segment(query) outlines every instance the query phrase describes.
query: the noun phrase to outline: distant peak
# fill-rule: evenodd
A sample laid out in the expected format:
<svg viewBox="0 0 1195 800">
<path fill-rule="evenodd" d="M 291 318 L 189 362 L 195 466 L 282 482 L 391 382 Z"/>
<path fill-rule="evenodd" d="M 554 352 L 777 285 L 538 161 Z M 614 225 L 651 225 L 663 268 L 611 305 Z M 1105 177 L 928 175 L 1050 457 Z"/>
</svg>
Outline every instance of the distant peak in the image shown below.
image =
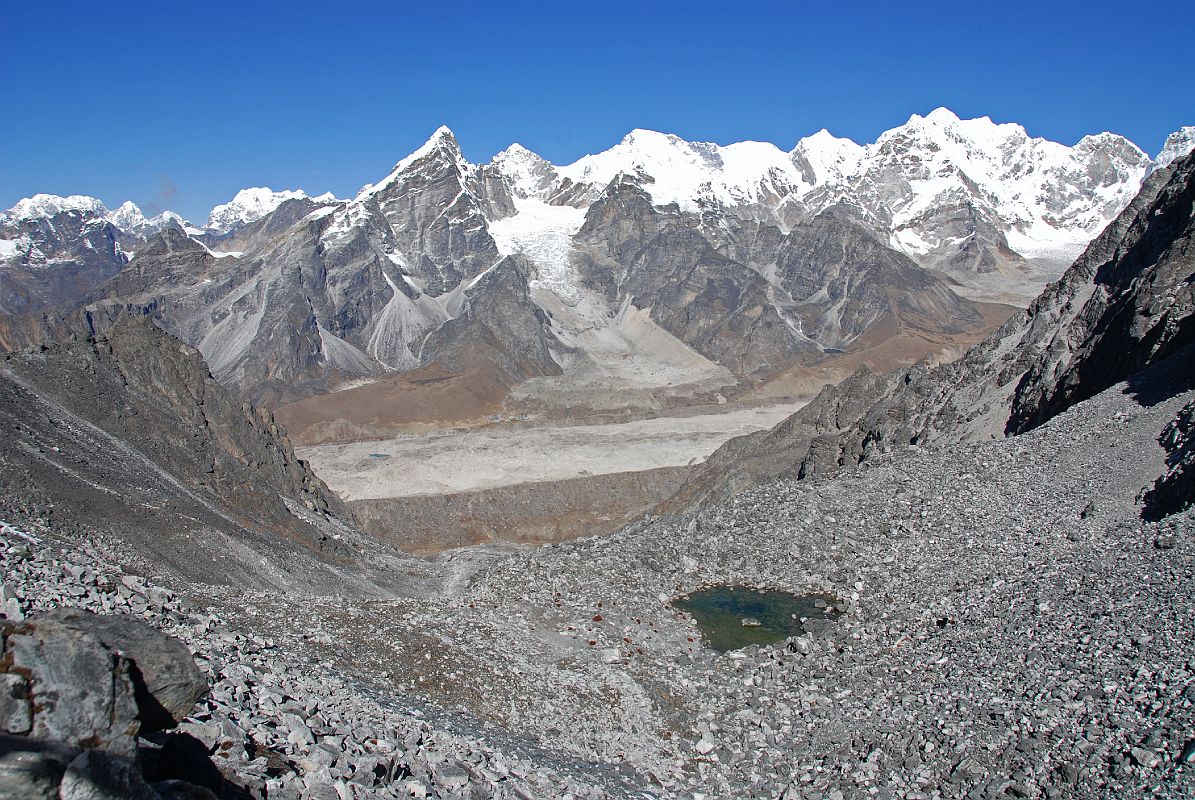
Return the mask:
<svg viewBox="0 0 1195 800">
<path fill-rule="evenodd" d="M 822 128 L 814 134 L 804 137 L 798 141 L 798 147 L 823 149 L 828 148 L 840 148 L 847 147 L 855 149 L 862 147 L 848 137 L 837 137 L 826 128 Z"/>
<path fill-rule="evenodd" d="M 637 128 L 626 134 L 621 141 L 622 144 L 631 145 L 638 143 L 649 142 L 666 142 L 670 144 L 676 144 L 684 141 L 675 135 L 647 129 Z"/>
<path fill-rule="evenodd" d="M 63 211 L 72 211 L 87 212 L 103 215 L 107 213 L 107 209 L 99 199 L 83 195 L 62 196 L 40 193 L 28 198 L 21 199 L 5 213 L 14 218 L 49 218 Z"/>
<path fill-rule="evenodd" d="M 1121 135 L 1109 132 L 1085 135 L 1074 147 L 1079 151 L 1093 151 L 1116 154 L 1137 162 L 1146 163 L 1150 161 L 1149 157 L 1133 143 Z"/>
<path fill-rule="evenodd" d="M 543 158 L 533 151 L 516 142 L 512 144 L 496 155 L 493 160 L 495 162 L 518 161 L 543 161 Z"/>
<path fill-rule="evenodd" d="M 960 118 L 950 110 L 943 106 L 939 106 L 928 114 L 925 119 L 936 124 L 946 124 L 959 122 Z"/>
<path fill-rule="evenodd" d="M 303 190 L 291 190 L 275 191 L 268 187 L 248 187 L 238 191 L 230 202 L 213 207 L 209 217 L 208 228 L 220 231 L 227 231 L 237 226 L 260 219 L 273 211 L 284 202 L 294 199 L 302 199 L 308 197 Z"/>
</svg>

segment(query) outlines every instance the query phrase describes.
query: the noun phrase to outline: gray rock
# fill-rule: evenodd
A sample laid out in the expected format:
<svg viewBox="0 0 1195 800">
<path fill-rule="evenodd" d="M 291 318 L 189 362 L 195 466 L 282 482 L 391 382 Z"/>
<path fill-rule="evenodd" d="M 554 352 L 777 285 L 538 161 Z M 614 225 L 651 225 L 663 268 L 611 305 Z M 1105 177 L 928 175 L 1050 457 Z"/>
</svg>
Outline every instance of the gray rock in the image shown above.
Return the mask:
<svg viewBox="0 0 1195 800">
<path fill-rule="evenodd" d="M 130 674 L 130 662 L 105 644 L 94 634 L 48 618 L 20 623 L 0 623 L 7 646 L 8 668 L 28 677 L 33 715 L 31 733 L 38 738 L 61 741 L 74 746 L 98 747 L 123 755 L 134 755 L 138 725 L 134 686 Z"/>
<path fill-rule="evenodd" d="M 164 634 L 141 619 L 125 615 L 98 615 L 75 609 L 65 609 L 36 616 L 35 620 L 50 619 L 77 630 L 93 634 L 109 648 L 132 662 L 134 668 L 130 672 L 135 688 L 142 734 L 172 727 L 189 715 L 196 703 L 208 690 L 207 680 L 199 670 L 187 648 L 178 640 Z"/>
<path fill-rule="evenodd" d="M 0 796 L 6 800 L 53 800 L 58 797 L 58 788 L 67 767 L 78 754 L 78 748 L 22 737 L 0 736 Z"/>
<path fill-rule="evenodd" d="M 157 795 L 143 777 L 139 768 L 133 761 L 97 750 L 86 750 L 74 759 L 67 768 L 59 788 L 59 800 L 157 800 Z"/>
<path fill-rule="evenodd" d="M 30 704 L 29 688 L 27 680 L 21 675 L 10 673 L 0 674 L 0 733 L 25 734 L 30 731 L 32 723 L 32 710 Z"/>
</svg>

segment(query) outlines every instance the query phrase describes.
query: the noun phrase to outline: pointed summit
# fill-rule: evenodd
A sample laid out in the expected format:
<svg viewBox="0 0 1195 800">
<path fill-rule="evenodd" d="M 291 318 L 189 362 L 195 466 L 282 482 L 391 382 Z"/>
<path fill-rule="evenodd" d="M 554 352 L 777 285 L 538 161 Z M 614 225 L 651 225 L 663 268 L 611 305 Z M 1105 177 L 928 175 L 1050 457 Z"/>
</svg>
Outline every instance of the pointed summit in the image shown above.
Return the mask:
<svg viewBox="0 0 1195 800">
<path fill-rule="evenodd" d="M 451 129 L 445 125 L 441 125 L 418 149 L 398 162 L 392 170 L 392 175 L 405 169 L 414 163 L 430 155 L 437 153 L 463 164 L 463 156 L 456 138 Z"/>
<path fill-rule="evenodd" d="M 429 138 L 425 146 L 430 145 L 449 148 L 459 152 L 459 144 L 453 131 L 447 125 L 441 125 L 436 130 Z"/>
<path fill-rule="evenodd" d="M 547 161 L 537 154 L 518 143 L 515 143 L 493 157 L 491 164 L 498 172 L 506 178 L 515 194 L 521 197 L 535 197 L 552 185 L 557 176 L 555 168 Z"/>
</svg>

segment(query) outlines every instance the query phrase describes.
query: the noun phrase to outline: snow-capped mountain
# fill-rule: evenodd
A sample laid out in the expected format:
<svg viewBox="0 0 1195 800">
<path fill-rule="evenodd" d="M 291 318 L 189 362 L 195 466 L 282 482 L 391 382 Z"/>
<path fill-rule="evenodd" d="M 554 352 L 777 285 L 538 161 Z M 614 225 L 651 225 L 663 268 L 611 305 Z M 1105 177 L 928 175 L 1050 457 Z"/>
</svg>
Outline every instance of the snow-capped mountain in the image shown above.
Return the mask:
<svg viewBox="0 0 1195 800">
<path fill-rule="evenodd" d="M 492 163 L 521 193 L 549 201 L 588 204 L 619 174 L 637 177 L 657 207 L 675 203 L 682 212 L 749 217 L 788 229 L 837 203 L 856 206 L 873 231 L 924 266 L 942 269 L 969 285 L 975 297 L 1017 295 L 1026 300 L 1059 271 L 1130 201 L 1151 165 L 1150 159 L 1127 139 L 1111 134 L 1089 135 L 1072 147 L 1029 136 L 1021 125 L 994 123 L 987 117 L 965 121 L 941 107 L 882 134 L 873 144 L 860 145 L 823 130 L 800 140 L 790 153 L 769 143 L 745 142 L 727 145 L 688 142 L 674 135 L 636 129 L 611 149 L 556 168 L 522 148 L 501 153 Z M 984 280 L 983 273 L 1003 271 L 1000 281 Z"/>
<path fill-rule="evenodd" d="M 73 211 L 103 216 L 108 212 L 101 201 L 92 197 L 81 195 L 73 195 L 65 197 L 49 194 L 37 194 L 32 197 L 20 200 L 11 208 L 0 214 L 0 222 L 9 222 L 22 219 L 49 218 L 64 211 Z"/>
<path fill-rule="evenodd" d="M 82 195 L 62 196 L 46 194 L 38 194 L 18 201 L 12 208 L 0 213 L 0 225 L 12 225 L 24 220 L 50 219 L 63 212 L 75 212 L 81 215 L 98 218 L 114 225 L 124 233 L 138 235 L 159 230 L 167 225 L 190 226 L 178 215 L 170 210 L 148 219 L 138 206 L 130 201 L 125 202 L 115 210 L 110 210 L 97 198 Z"/>
<path fill-rule="evenodd" d="M 274 191 L 267 187 L 250 187 L 239 191 L 228 203 L 215 206 L 210 214 L 207 226 L 208 230 L 218 233 L 226 233 L 238 227 L 262 218 L 275 210 L 287 200 L 304 199 L 309 197 L 303 190 L 292 190 Z M 317 203 L 336 203 L 336 199 L 330 192 L 310 199 Z"/>
<path fill-rule="evenodd" d="M 132 237 L 145 239 L 167 227 L 176 227 L 193 233 L 198 231 L 177 213 L 168 210 L 149 218 L 145 217 L 140 208 L 129 200 L 115 210 L 104 215 L 105 219 L 119 229 L 122 233 Z"/>
<path fill-rule="evenodd" d="M 736 385 L 754 385 L 792 369 L 833 364 L 838 355 L 885 367 L 949 349 L 997 324 L 1002 313 L 976 300 L 1026 301 L 1131 198 L 1154 163 L 1122 136 L 1088 136 L 1072 147 L 1029 136 L 1019 125 L 962 119 L 941 108 L 861 145 L 819 130 L 787 152 L 769 143 L 707 144 L 637 129 L 609 150 L 558 167 L 518 144 L 482 164 L 469 163 L 446 127 L 349 200 L 262 188 L 241 190 L 198 230 L 167 213 L 148 221 L 131 202 L 110 213 L 94 198 L 29 198 L 0 218 L 0 252 L 21 277 L 5 298 L 10 313 L 75 301 L 89 304 L 89 325 L 137 309 L 202 351 L 217 378 L 253 399 L 279 405 L 345 385 L 423 369 L 435 377 L 473 375 L 464 394 L 489 409 L 505 395 L 580 409 L 604 392 L 603 408 L 654 407 L 677 398 L 712 398 Z M 43 261 L 93 265 L 77 278 L 43 291 L 47 272 L 28 258 L 38 247 Z M 1186 128 L 1172 138 L 1158 163 L 1191 146 Z"/>
</svg>

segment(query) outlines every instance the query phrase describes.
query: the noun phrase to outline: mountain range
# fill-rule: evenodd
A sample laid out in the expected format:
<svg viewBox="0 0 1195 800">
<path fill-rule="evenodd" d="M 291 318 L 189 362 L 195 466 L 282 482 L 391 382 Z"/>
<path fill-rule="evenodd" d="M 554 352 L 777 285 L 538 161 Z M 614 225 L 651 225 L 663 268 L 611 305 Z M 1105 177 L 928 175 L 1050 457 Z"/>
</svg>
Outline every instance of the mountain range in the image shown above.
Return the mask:
<svg viewBox="0 0 1195 800">
<path fill-rule="evenodd" d="M 484 165 L 468 163 L 447 127 L 348 201 L 296 191 L 242 190 L 199 228 L 168 212 L 147 220 L 131 202 L 111 212 L 94 198 L 36 195 L 0 215 L 0 344 L 16 349 L 59 331 L 100 332 L 123 314 L 145 315 L 201 352 L 218 379 L 242 397 L 273 407 L 312 438 L 334 421 L 337 437 L 426 415 L 458 419 L 507 409 L 624 410 L 723 400 L 813 371 L 838 378 L 864 363 L 884 370 L 928 355 L 942 359 L 977 340 L 1030 300 L 1126 207 L 1150 172 L 1191 149 L 1195 128 L 1183 128 L 1153 160 L 1125 138 L 1107 133 L 1085 137 L 1072 147 L 1029 136 L 1019 125 L 962 119 L 940 108 L 861 145 L 823 131 L 800 140 L 790 152 L 759 141 L 719 146 L 636 129 L 610 150 L 558 167 L 515 144 Z"/>
</svg>

